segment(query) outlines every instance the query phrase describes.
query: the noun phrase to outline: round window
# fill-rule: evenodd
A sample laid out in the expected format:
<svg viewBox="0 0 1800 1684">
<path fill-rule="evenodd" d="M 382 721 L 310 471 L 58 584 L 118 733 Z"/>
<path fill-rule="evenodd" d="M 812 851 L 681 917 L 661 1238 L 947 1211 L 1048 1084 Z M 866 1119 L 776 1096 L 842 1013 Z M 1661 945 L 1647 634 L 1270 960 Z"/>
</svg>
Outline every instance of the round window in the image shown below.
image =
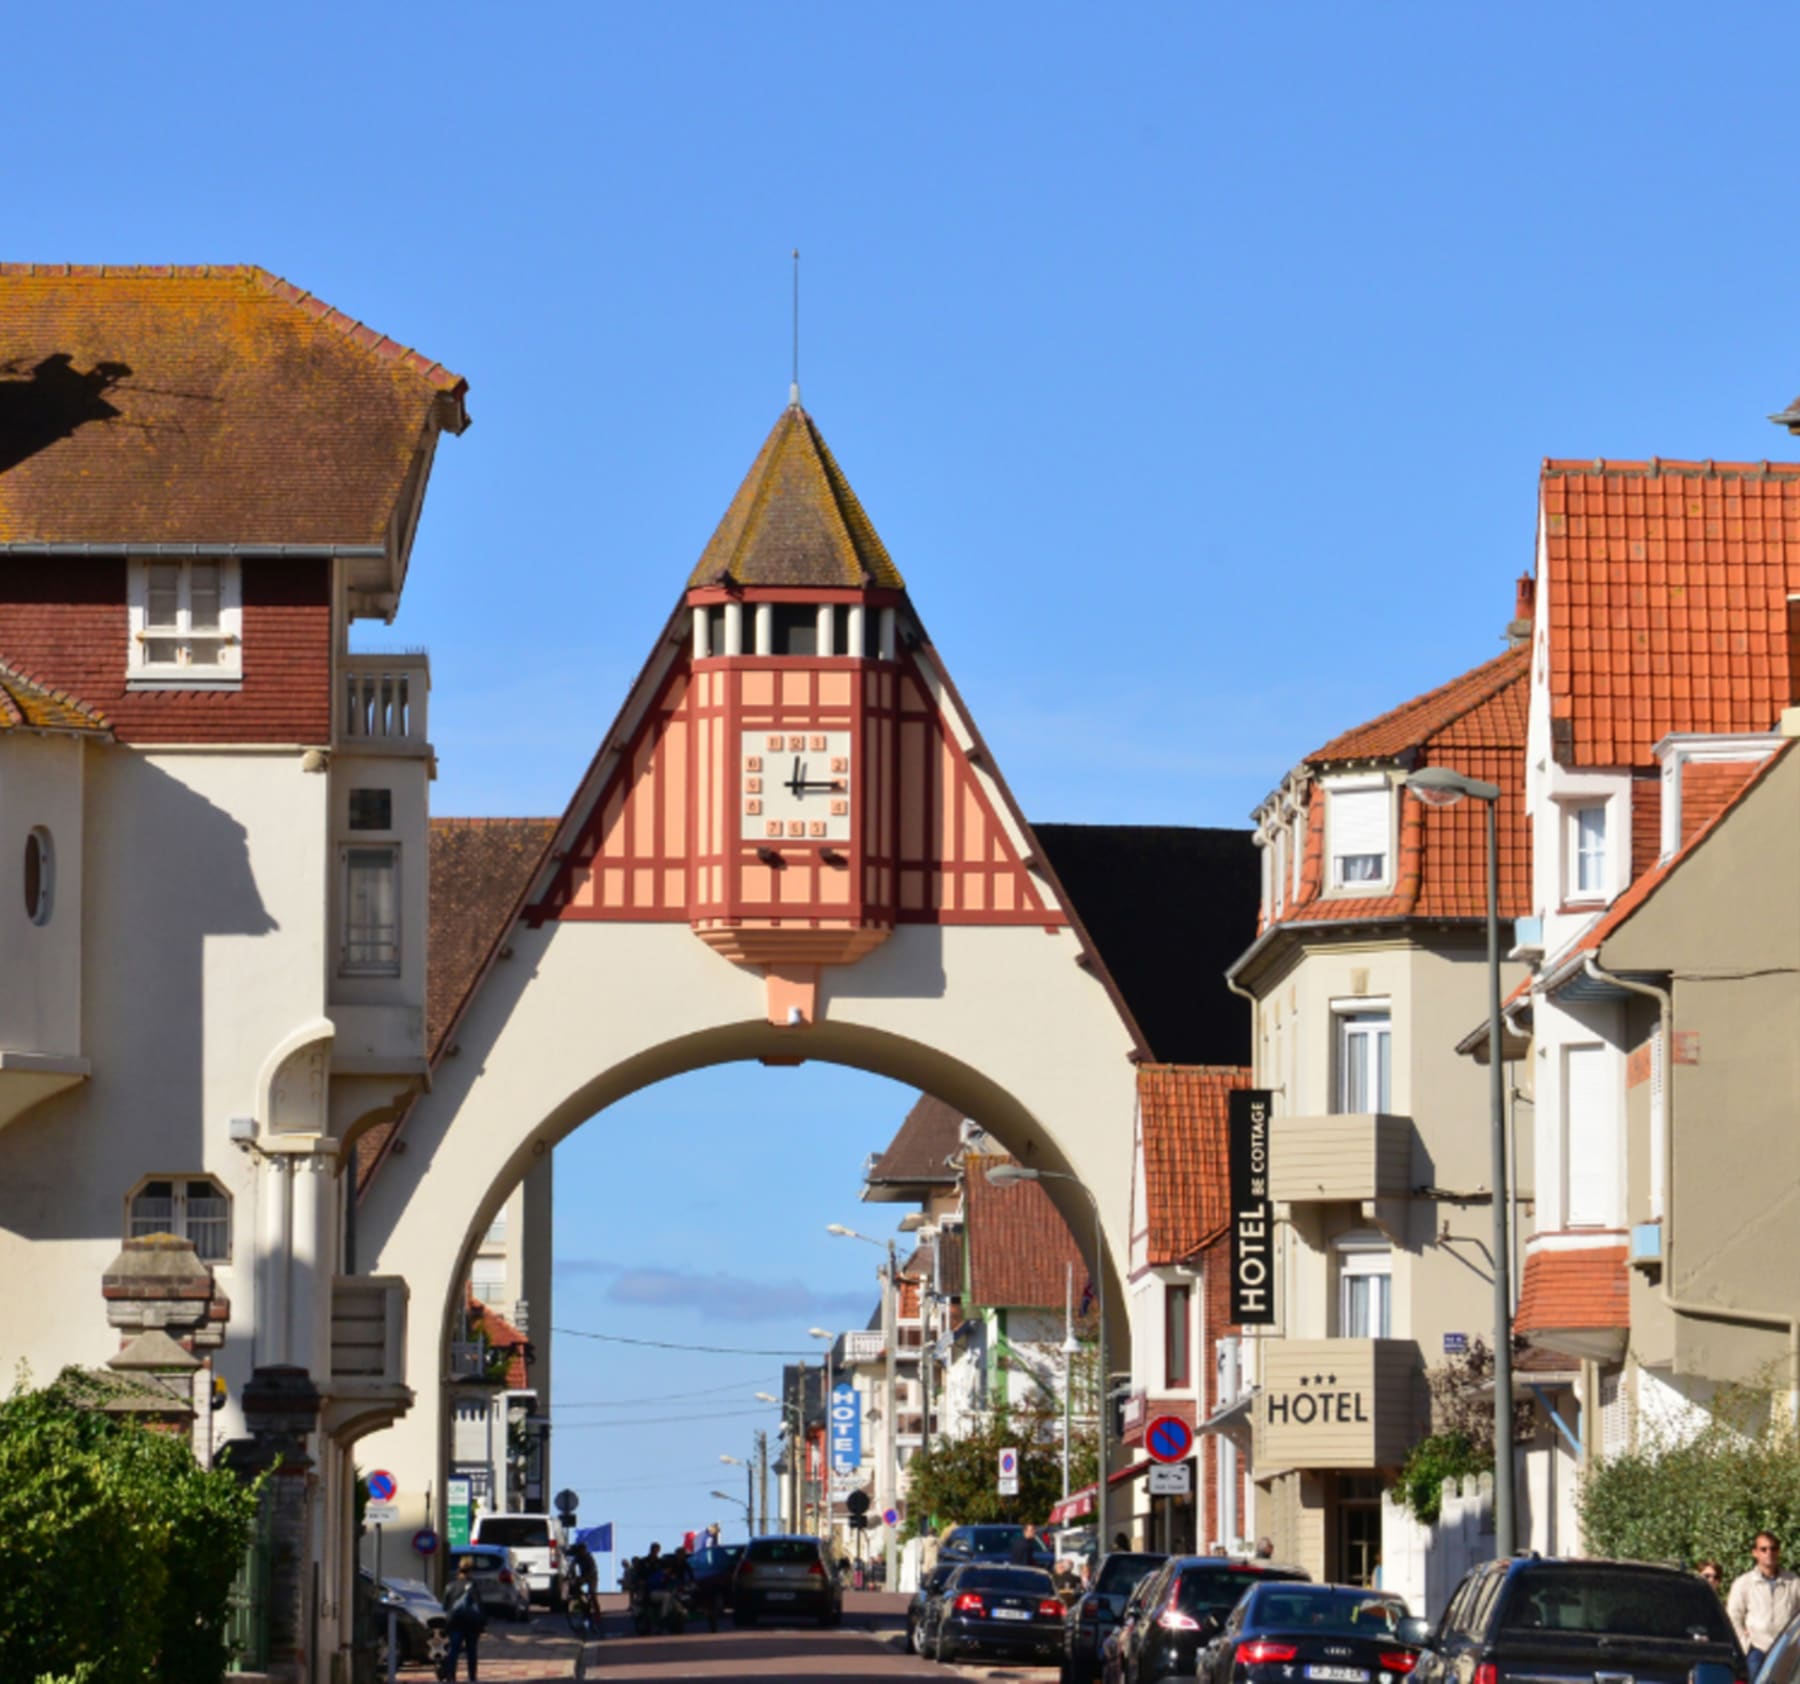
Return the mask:
<svg viewBox="0 0 1800 1684">
<path fill-rule="evenodd" d="M 52 909 L 54 872 L 52 843 L 48 831 L 40 827 L 32 830 L 26 839 L 24 862 L 24 897 L 27 914 L 33 923 L 40 926 L 48 923 Z"/>
</svg>

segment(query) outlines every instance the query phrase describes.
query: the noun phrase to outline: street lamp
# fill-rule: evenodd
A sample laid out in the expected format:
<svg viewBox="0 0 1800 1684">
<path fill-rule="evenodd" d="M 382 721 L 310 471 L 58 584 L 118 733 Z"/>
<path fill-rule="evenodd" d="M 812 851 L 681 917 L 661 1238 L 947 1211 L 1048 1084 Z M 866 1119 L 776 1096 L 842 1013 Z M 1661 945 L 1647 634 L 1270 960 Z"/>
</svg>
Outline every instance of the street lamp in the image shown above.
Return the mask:
<svg viewBox="0 0 1800 1684">
<path fill-rule="evenodd" d="M 733 1504 L 740 1504 L 745 1508 L 746 1532 L 748 1537 L 754 1537 L 754 1528 L 750 1505 L 747 1500 L 734 1497 L 727 1493 L 715 1489 L 709 1493 L 714 1498 Z"/>
<path fill-rule="evenodd" d="M 849 1237 L 886 1250 L 885 1288 L 883 1298 L 883 1334 L 885 1349 L 885 1426 L 886 1454 L 883 1459 L 886 1499 L 881 1505 L 884 1518 L 885 1552 L 884 1583 L 891 1592 L 898 1584 L 898 1527 L 885 1522 L 887 1510 L 897 1507 L 900 1476 L 897 1405 L 897 1259 L 893 1240 L 879 1241 L 841 1224 L 829 1224 L 826 1231 L 836 1237 Z"/>
<path fill-rule="evenodd" d="M 796 1534 L 802 1530 L 803 1461 L 805 1454 L 805 1439 L 804 1400 L 806 1367 L 801 1362 L 799 1383 L 800 1401 L 789 1403 L 768 1392 L 758 1391 L 754 1395 L 757 1400 L 778 1407 L 782 1412 L 788 1436 L 789 1508 L 790 1523 Z"/>
<path fill-rule="evenodd" d="M 1110 1407 L 1110 1379 L 1107 1361 L 1104 1237 L 1099 1204 L 1091 1189 L 1073 1175 L 1004 1162 L 989 1163 L 985 1173 L 990 1184 L 1001 1186 L 1052 1179 L 1069 1182 L 1080 1190 L 1088 1200 L 1094 1216 L 1093 1276 L 1096 1295 L 1098 1358 L 1097 1443 L 1095 1503 L 1097 1560 L 1105 1554 L 1109 1544 L 1108 1489 L 1108 1415 Z"/>
<path fill-rule="evenodd" d="M 754 1495 L 754 1469 L 748 1461 L 721 1452 L 718 1460 L 723 1464 L 743 1467 L 746 1475 L 746 1510 L 747 1532 L 752 1538 L 756 1532 L 752 1518 Z"/>
<path fill-rule="evenodd" d="M 1493 1188 L 1495 1551 L 1502 1561 L 1512 1555 L 1515 1549 L 1513 1412 L 1509 1257 L 1499 944 L 1496 816 L 1500 787 L 1445 768 L 1425 767 L 1413 771 L 1406 777 L 1406 788 L 1428 806 L 1451 806 L 1468 797 L 1486 804 L 1486 905 L 1489 1018 L 1490 1115 Z"/>
</svg>

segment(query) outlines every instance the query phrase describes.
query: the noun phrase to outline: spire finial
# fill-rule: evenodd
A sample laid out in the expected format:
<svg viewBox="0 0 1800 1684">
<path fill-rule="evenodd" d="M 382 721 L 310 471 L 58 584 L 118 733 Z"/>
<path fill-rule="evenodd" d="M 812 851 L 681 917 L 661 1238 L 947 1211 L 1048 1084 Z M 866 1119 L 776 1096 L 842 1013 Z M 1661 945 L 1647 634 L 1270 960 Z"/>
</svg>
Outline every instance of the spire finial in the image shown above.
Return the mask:
<svg viewBox="0 0 1800 1684">
<path fill-rule="evenodd" d="M 793 270 L 792 293 L 793 299 L 792 348 L 792 371 L 790 389 L 790 407 L 800 407 L 799 361 L 799 334 L 800 312 L 799 290 L 800 272 L 800 254 L 797 248 L 792 251 Z"/>
</svg>

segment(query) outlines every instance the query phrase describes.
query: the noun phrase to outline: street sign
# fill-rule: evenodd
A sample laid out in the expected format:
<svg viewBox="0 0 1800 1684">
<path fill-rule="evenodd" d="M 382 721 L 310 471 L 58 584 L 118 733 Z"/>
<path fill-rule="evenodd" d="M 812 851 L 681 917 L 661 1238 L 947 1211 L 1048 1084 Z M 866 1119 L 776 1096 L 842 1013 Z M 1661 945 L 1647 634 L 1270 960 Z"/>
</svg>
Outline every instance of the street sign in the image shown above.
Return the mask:
<svg viewBox="0 0 1800 1684">
<path fill-rule="evenodd" d="M 472 1482 L 467 1476 L 450 1476 L 446 1483 L 446 1514 L 448 1547 L 453 1551 L 466 1547 L 470 1540 L 472 1492 Z"/>
<path fill-rule="evenodd" d="M 419 1554 L 429 1556 L 435 1553 L 438 1547 L 438 1536 L 434 1530 L 424 1527 L 412 1535 L 412 1548 Z"/>
<path fill-rule="evenodd" d="M 866 1513 L 870 1505 L 870 1499 L 867 1492 L 861 1489 L 851 1490 L 845 1501 L 845 1506 L 848 1512 L 853 1515 L 862 1515 Z"/>
<path fill-rule="evenodd" d="M 1145 1450 L 1153 1461 L 1166 1464 L 1183 1461 L 1190 1455 L 1193 1443 L 1193 1432 L 1185 1421 L 1176 1416 L 1164 1415 L 1151 1420 L 1146 1429 L 1144 1439 Z"/>
<path fill-rule="evenodd" d="M 1017 1495 L 1019 1491 L 1019 1452 L 1015 1446 L 1000 1449 L 998 1456 L 998 1494 L 1005 1496 Z"/>
<path fill-rule="evenodd" d="M 1151 1495 L 1192 1495 L 1192 1464 L 1185 1461 L 1177 1464 L 1152 1466 L 1148 1473 L 1149 1491 Z"/>
<path fill-rule="evenodd" d="M 579 1509 L 579 1495 L 573 1491 L 566 1488 L 556 1494 L 554 1500 L 555 1506 L 560 1516 L 573 1516 Z"/>
<path fill-rule="evenodd" d="M 392 1525 L 397 1522 L 399 1513 L 397 1504 L 382 1502 L 371 1502 L 365 1506 L 364 1517 L 365 1524 L 373 1526 L 383 1526 Z"/>
<path fill-rule="evenodd" d="M 883 1512 L 882 1518 L 885 1525 L 893 1527 L 898 1525 L 900 1517 L 898 1511 L 892 1507 Z"/>
<path fill-rule="evenodd" d="M 1464 1332 L 1448 1332 L 1443 1333 L 1443 1350 L 1446 1355 L 1462 1355 L 1468 1352 L 1468 1335 Z"/>
<path fill-rule="evenodd" d="M 862 1460 L 862 1411 L 860 1395 L 849 1382 L 839 1382 L 832 1390 L 830 1404 L 830 1464 L 834 1474 L 855 1474 L 860 1468 Z"/>
<path fill-rule="evenodd" d="M 377 1470 L 369 1475 L 366 1483 L 369 1496 L 372 1502 L 383 1504 L 391 1503 L 397 1495 L 397 1482 L 393 1474 L 384 1470 Z"/>
</svg>

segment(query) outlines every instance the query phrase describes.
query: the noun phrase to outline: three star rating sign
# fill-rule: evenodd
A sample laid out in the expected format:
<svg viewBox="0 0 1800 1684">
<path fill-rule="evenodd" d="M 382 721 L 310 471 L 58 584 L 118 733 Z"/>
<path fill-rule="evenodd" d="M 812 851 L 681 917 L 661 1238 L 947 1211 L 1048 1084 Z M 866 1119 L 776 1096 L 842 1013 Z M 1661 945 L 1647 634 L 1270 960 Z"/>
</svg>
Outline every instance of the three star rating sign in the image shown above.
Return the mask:
<svg viewBox="0 0 1800 1684">
<path fill-rule="evenodd" d="M 1296 1390 L 1283 1393 L 1273 1393 L 1266 1398 L 1267 1420 L 1270 1425 L 1356 1424 L 1365 1426 L 1369 1421 L 1366 1395 L 1360 1390 L 1339 1390 L 1337 1374 L 1316 1374 L 1296 1376 Z"/>
</svg>

